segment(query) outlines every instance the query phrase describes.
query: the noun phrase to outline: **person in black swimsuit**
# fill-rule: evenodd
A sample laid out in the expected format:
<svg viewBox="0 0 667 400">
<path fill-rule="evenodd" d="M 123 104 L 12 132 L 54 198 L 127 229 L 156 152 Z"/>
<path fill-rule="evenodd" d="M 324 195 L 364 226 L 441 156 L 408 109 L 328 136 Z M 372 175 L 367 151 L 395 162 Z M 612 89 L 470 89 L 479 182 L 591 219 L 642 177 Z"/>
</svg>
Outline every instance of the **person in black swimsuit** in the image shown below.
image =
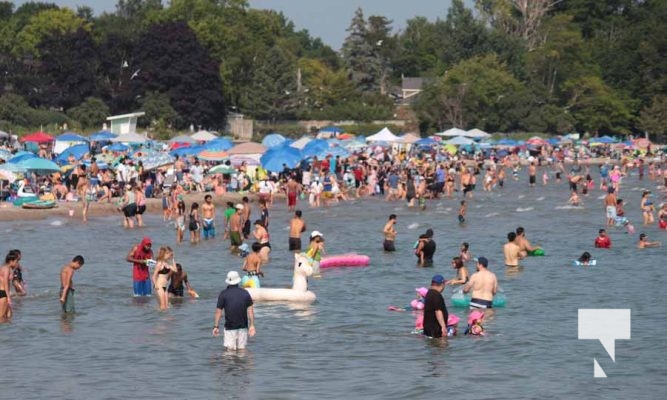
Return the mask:
<svg viewBox="0 0 667 400">
<path fill-rule="evenodd" d="M 451 285 L 466 284 L 469 279 L 469 273 L 462 260 L 459 256 L 453 257 L 451 264 L 453 268 L 457 271 L 457 275 L 454 279 L 447 281 L 446 285 Z"/>
<path fill-rule="evenodd" d="M 433 256 L 436 250 L 436 242 L 432 239 L 434 234 L 433 230 L 429 228 L 424 234 L 420 236 L 418 246 L 415 252 L 416 255 L 419 259 L 419 266 L 424 267 L 433 267 Z"/>
</svg>

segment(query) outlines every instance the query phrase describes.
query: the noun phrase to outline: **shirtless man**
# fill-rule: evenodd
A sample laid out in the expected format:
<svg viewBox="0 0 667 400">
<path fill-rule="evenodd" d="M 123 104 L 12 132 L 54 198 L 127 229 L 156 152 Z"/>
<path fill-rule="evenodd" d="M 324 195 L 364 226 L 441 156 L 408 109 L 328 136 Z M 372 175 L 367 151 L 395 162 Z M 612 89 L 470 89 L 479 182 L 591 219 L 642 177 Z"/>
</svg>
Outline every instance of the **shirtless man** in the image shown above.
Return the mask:
<svg viewBox="0 0 667 400">
<path fill-rule="evenodd" d="M 383 247 L 385 252 L 391 252 L 395 251 L 395 247 L 394 243 L 397 233 L 395 229 L 395 225 L 397 220 L 397 216 L 395 214 L 391 214 L 387 222 L 384 227 L 383 231 L 384 237 Z"/>
<path fill-rule="evenodd" d="M 290 222 L 289 243 L 289 251 L 295 251 L 300 252 L 302 248 L 301 238 L 301 234 L 306 230 L 306 224 L 302 217 L 302 210 L 296 210 L 294 216 Z"/>
<path fill-rule="evenodd" d="M 180 298 L 184 297 L 184 289 L 186 289 L 189 293 L 193 291 L 189 283 L 188 276 L 187 272 L 184 271 L 181 264 L 177 262 L 176 267 L 177 271 L 174 273 L 172 273 L 170 283 L 168 289 L 168 297 L 176 297 Z"/>
<path fill-rule="evenodd" d="M 0 322 L 6 322 L 11 318 L 12 314 L 11 307 L 12 303 L 11 301 L 10 284 L 13 274 L 14 269 L 18 266 L 19 260 L 19 256 L 15 252 L 11 251 L 5 256 L 5 264 L 0 269 Z"/>
<path fill-rule="evenodd" d="M 604 203 L 606 210 L 607 226 L 612 226 L 615 224 L 616 216 L 616 207 L 617 201 L 616 196 L 614 193 L 614 187 L 609 186 L 607 194 L 604 199 Z"/>
<path fill-rule="evenodd" d="M 71 313 L 75 312 L 74 301 L 74 290 L 72 286 L 72 279 L 75 271 L 81 268 L 84 264 L 84 258 L 80 255 L 75 256 L 71 262 L 66 265 L 62 268 L 60 276 L 61 280 L 60 301 L 64 313 Z"/>
<path fill-rule="evenodd" d="M 534 187 L 536 183 L 536 179 L 537 169 L 534 162 L 531 162 L 528 168 L 529 178 L 529 185 L 530 187 Z"/>
<path fill-rule="evenodd" d="M 469 281 L 463 288 L 463 292 L 466 293 L 472 290 L 470 306 L 471 308 L 488 309 L 492 308 L 492 304 L 493 298 L 497 291 L 497 279 L 495 274 L 487 269 L 488 267 L 488 260 L 484 257 L 479 257 L 477 260 L 477 271 L 471 276 Z"/>
<path fill-rule="evenodd" d="M 238 252 L 238 247 L 243 243 L 242 222 L 242 216 L 244 209 L 244 205 L 238 203 L 235 207 L 237 211 L 230 218 L 230 237 L 231 245 L 230 252 L 234 253 Z"/>
<path fill-rule="evenodd" d="M 516 230 L 516 243 L 521 250 L 521 259 L 527 256 L 529 252 L 531 252 L 542 248 L 538 246 L 533 247 L 530 243 L 525 236 L 525 231 L 523 227 L 518 227 Z"/>
<path fill-rule="evenodd" d="M 521 252 L 521 248 L 515 243 L 516 237 L 516 232 L 510 232 L 507 234 L 508 242 L 503 246 L 504 258 L 506 267 L 519 267 L 519 260 L 523 258 Z"/>
<path fill-rule="evenodd" d="M 290 177 L 286 185 L 286 189 L 288 208 L 291 213 L 295 210 L 298 194 L 301 192 L 301 185 L 292 177 Z"/>
<path fill-rule="evenodd" d="M 658 247 L 662 246 L 660 241 L 651 241 L 647 240 L 647 236 L 644 232 L 639 235 L 639 240 L 637 246 L 640 249 L 647 248 Z"/>
<path fill-rule="evenodd" d="M 204 199 L 205 201 L 201 208 L 202 209 L 203 227 L 203 232 L 204 238 L 206 241 L 209 237 L 214 238 L 215 236 L 215 206 L 212 202 L 212 196 L 209 194 L 207 194 Z"/>
</svg>

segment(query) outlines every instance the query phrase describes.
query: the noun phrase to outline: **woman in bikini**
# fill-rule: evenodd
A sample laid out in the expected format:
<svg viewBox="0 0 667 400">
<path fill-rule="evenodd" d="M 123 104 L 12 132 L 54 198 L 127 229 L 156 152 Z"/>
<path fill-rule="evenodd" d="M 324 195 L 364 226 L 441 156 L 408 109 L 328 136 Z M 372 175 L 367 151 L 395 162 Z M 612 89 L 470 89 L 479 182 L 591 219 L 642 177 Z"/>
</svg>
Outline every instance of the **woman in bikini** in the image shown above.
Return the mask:
<svg viewBox="0 0 667 400">
<path fill-rule="evenodd" d="M 261 247 L 259 254 L 261 259 L 264 264 L 268 264 L 269 260 L 269 253 L 271 252 L 270 237 L 268 232 L 260 220 L 256 220 L 254 224 L 255 225 L 255 229 L 253 233 L 254 238 L 260 243 Z"/>
<path fill-rule="evenodd" d="M 160 310 L 166 310 L 168 307 L 168 286 L 169 280 L 172 274 L 177 273 L 177 268 L 173 258 L 174 254 L 170 247 L 161 247 L 158 253 L 157 262 L 152 275 L 152 281 L 157 297 Z"/>
</svg>

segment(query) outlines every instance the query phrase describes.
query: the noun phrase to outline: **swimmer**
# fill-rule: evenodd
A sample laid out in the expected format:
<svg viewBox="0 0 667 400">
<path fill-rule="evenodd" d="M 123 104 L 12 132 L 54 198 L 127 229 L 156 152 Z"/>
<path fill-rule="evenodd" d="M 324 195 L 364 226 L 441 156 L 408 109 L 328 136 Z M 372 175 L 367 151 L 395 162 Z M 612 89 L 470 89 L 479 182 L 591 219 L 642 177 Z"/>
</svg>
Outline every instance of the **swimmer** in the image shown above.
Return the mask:
<svg viewBox="0 0 667 400">
<path fill-rule="evenodd" d="M 541 248 L 540 246 L 532 246 L 530 242 L 527 239 L 525 235 L 525 229 L 522 227 L 517 227 L 516 232 L 516 244 L 520 247 L 521 251 L 521 258 L 527 257 L 527 254 Z"/>
<path fill-rule="evenodd" d="M 451 264 L 453 268 L 457 271 L 457 276 L 453 279 L 446 282 L 447 285 L 455 285 L 464 284 L 468 283 L 469 279 L 469 274 L 467 269 L 465 266 L 461 257 L 453 257 Z"/>
<path fill-rule="evenodd" d="M 259 276 L 264 277 L 262 270 L 261 272 L 262 258 L 260 252 L 263 246 L 258 242 L 254 242 L 252 245 L 252 252 L 248 254 L 243 263 L 242 270 L 247 273 L 248 277 Z"/>
<path fill-rule="evenodd" d="M 0 268 L 0 322 L 7 322 L 12 316 L 12 312 L 11 307 L 12 305 L 10 287 L 9 283 L 13 275 L 13 271 L 19 265 L 19 257 L 15 252 L 9 251 L 5 258 L 5 263 Z"/>
<path fill-rule="evenodd" d="M 223 215 L 224 233 L 223 238 L 225 239 L 229 239 L 229 225 L 231 216 L 235 214 L 236 210 L 233 202 L 228 201 L 227 203 L 226 201 L 226 207 L 224 212 Z"/>
<path fill-rule="evenodd" d="M 73 283 L 72 279 L 75 271 L 81 268 L 84 264 L 84 258 L 80 255 L 78 255 L 73 258 L 71 262 L 66 265 L 62 268 L 60 276 L 61 280 L 60 301 L 63 313 L 75 313 Z"/>
<path fill-rule="evenodd" d="M 647 240 L 647 236 L 644 232 L 639 235 L 639 240 L 637 246 L 637 248 L 641 249 L 646 248 L 660 247 L 662 242 L 658 241 L 651 241 Z"/>
<path fill-rule="evenodd" d="M 171 277 L 170 283 L 168 289 L 168 295 L 171 299 L 173 297 L 180 298 L 184 297 L 184 288 L 187 289 L 188 293 L 192 293 L 194 292 L 189 282 L 187 272 L 183 270 L 181 263 L 176 263 L 176 272 L 172 272 Z"/>
<path fill-rule="evenodd" d="M 491 309 L 493 298 L 497 292 L 497 279 L 495 274 L 488 270 L 488 260 L 484 257 L 480 257 L 476 259 L 477 266 L 476 264 L 477 271 L 471 276 L 469 281 L 463 288 L 464 293 L 471 291 L 472 298 L 470 304 L 470 308 Z"/>
<path fill-rule="evenodd" d="M 654 217 L 653 213 L 654 211 L 654 207 L 652 201 L 648 198 L 652 192 L 648 191 L 644 191 L 641 198 L 640 205 L 643 215 L 643 221 L 644 225 L 649 225 L 654 223 Z"/>
<path fill-rule="evenodd" d="M 667 202 L 662 204 L 661 205 L 660 210 L 658 214 L 659 226 L 660 229 L 667 230 Z"/>
<path fill-rule="evenodd" d="M 202 209 L 203 229 L 203 235 L 205 240 L 208 240 L 210 236 L 210 238 L 215 238 L 215 219 L 216 217 L 215 206 L 212 202 L 212 196 L 208 193 L 204 198 L 204 203 L 201 208 Z"/>
<path fill-rule="evenodd" d="M 589 265 L 591 262 L 592 261 L 592 257 L 590 253 L 589 252 L 585 252 L 576 260 L 583 265 Z"/>
<path fill-rule="evenodd" d="M 465 264 L 472 260 L 472 259 L 469 248 L 469 243 L 467 242 L 463 242 L 460 247 L 460 254 L 459 256 L 462 262 Z"/>
<path fill-rule="evenodd" d="M 570 198 L 569 197 L 568 203 L 572 205 L 577 207 L 581 205 L 581 201 L 576 191 L 573 191 Z"/>
<path fill-rule="evenodd" d="M 384 227 L 383 231 L 384 237 L 383 247 L 385 252 L 391 252 L 395 251 L 395 246 L 394 244 L 397 233 L 395 229 L 395 225 L 397 220 L 397 216 L 395 214 L 391 214 L 387 222 Z"/>
<path fill-rule="evenodd" d="M 519 261 L 525 257 L 522 253 L 521 248 L 517 245 L 516 240 L 517 236 L 515 232 L 509 232 L 507 235 L 508 241 L 503 247 L 504 258 L 506 267 L 519 267 Z"/>
<path fill-rule="evenodd" d="M 313 277 L 320 277 L 320 262 L 323 254 L 325 254 L 325 248 L 324 237 L 322 233 L 316 230 L 311 233 L 309 247 L 305 254 L 313 260 Z"/>
<path fill-rule="evenodd" d="M 607 222 L 607 226 L 613 226 L 615 223 L 615 219 L 617 215 L 617 199 L 614 193 L 615 191 L 613 187 L 609 187 L 608 192 L 604 199 L 604 203 L 606 211 Z"/>
<path fill-rule="evenodd" d="M 295 251 L 300 252 L 302 248 L 301 239 L 301 235 L 306 229 L 306 222 L 302 219 L 302 210 L 296 210 L 294 216 L 290 222 L 290 229 L 288 242 L 289 246 L 289 251 Z"/>
<path fill-rule="evenodd" d="M 596 238 L 594 242 L 594 246 L 597 248 L 611 248 L 612 245 L 611 240 L 607 235 L 605 229 L 601 229 L 600 228 L 598 237 Z"/>
<path fill-rule="evenodd" d="M 229 236 L 231 244 L 230 249 L 232 253 L 238 253 L 238 247 L 243 244 L 242 219 L 242 214 L 244 210 L 244 204 L 238 204 L 235 206 L 236 212 L 229 218 L 229 229 L 230 231 Z"/>
<path fill-rule="evenodd" d="M 530 187 L 534 187 L 536 183 L 536 179 L 537 169 L 534 162 L 531 162 L 528 168 L 529 178 L 529 185 Z"/>
<path fill-rule="evenodd" d="M 269 260 L 269 253 L 271 252 L 270 237 L 267 229 L 263 224 L 261 220 L 256 220 L 254 223 L 255 229 L 253 233 L 254 238 L 260 243 L 261 247 L 260 252 L 260 256 L 264 264 L 268 264 Z"/>
<path fill-rule="evenodd" d="M 176 232 L 177 234 L 176 239 L 177 243 L 181 243 L 183 239 L 184 233 L 186 228 L 185 223 L 185 217 L 186 209 L 185 204 L 183 200 L 179 200 L 176 207 Z"/>
<path fill-rule="evenodd" d="M 467 207 L 465 200 L 462 200 L 460 203 L 460 209 L 459 207 L 458 217 L 459 223 L 463 224 L 465 221 L 465 219 Z"/>
<path fill-rule="evenodd" d="M 199 212 L 199 204 L 196 202 L 192 202 L 191 209 L 189 215 L 189 220 L 190 242 L 193 243 L 197 243 L 200 241 L 201 229 L 201 218 Z"/>
<path fill-rule="evenodd" d="M 160 310 L 166 310 L 168 307 L 168 282 L 173 273 L 178 273 L 174 260 L 174 253 L 170 247 L 161 247 L 158 252 L 157 262 L 152 275 L 152 282 L 155 289 Z"/>
<path fill-rule="evenodd" d="M 21 250 L 15 249 L 10 251 L 18 256 L 18 262 L 16 268 L 14 268 L 11 280 L 13 288 L 14 288 L 15 292 L 18 296 L 23 296 L 27 294 L 24 282 L 22 273 L 23 271 L 22 267 L 20 263 L 22 256 Z"/>
</svg>

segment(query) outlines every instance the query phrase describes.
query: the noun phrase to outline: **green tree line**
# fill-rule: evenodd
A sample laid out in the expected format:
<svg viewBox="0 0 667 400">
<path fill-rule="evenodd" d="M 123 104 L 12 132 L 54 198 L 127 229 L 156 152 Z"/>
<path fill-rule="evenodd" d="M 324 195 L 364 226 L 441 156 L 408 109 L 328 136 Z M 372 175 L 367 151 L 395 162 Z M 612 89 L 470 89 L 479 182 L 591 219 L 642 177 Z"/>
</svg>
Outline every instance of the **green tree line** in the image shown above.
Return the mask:
<svg viewBox="0 0 667 400">
<path fill-rule="evenodd" d="M 400 98 L 401 77 L 423 77 L 425 85 L 413 106 L 422 132 L 433 132 L 454 126 L 466 129 L 475 127 L 489 131 L 518 131 L 560 133 L 575 131 L 597 134 L 623 134 L 647 132 L 659 140 L 667 133 L 661 117 L 667 113 L 667 2 L 644 0 L 476 0 L 474 11 L 458 0 L 439 18 L 414 17 L 398 32 L 386 17 L 355 11 L 340 53 L 298 28 L 282 13 L 250 8 L 247 0 L 118 0 L 114 11 L 95 16 L 88 6 L 74 10 L 36 1 L 17 7 L 10 1 L 0 1 L 0 129 L 19 131 L 23 128 L 63 123 L 83 129 L 98 127 L 107 115 L 141 110 L 147 113 L 141 124 L 159 130 L 178 130 L 193 125 L 207 129 L 223 129 L 228 112 L 238 112 L 262 120 L 326 119 L 368 121 L 392 118 Z"/>
</svg>

